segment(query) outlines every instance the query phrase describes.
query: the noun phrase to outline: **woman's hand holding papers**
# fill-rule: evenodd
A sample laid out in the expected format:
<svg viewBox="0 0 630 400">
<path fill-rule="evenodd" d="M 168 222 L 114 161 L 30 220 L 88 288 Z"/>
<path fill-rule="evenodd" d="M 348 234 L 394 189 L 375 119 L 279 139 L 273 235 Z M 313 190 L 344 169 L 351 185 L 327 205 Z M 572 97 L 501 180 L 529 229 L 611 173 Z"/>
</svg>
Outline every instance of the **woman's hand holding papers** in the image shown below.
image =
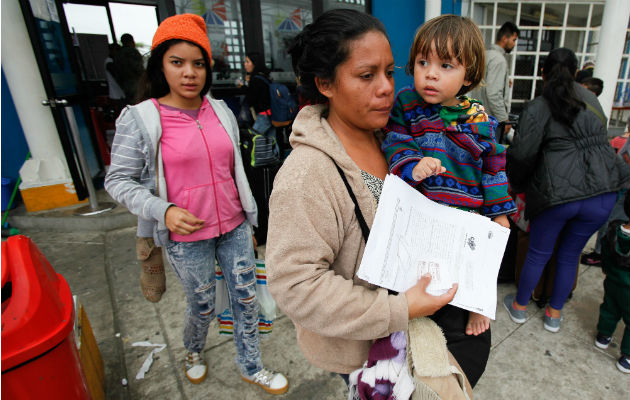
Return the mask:
<svg viewBox="0 0 630 400">
<path fill-rule="evenodd" d="M 407 299 L 409 319 L 431 315 L 445 305 L 451 302 L 457 290 L 458 285 L 456 282 L 445 294 L 438 296 L 434 296 L 427 293 L 426 290 L 432 279 L 430 275 L 428 274 L 422 276 L 420 280 L 415 285 L 405 292 L 405 295 Z"/>
</svg>

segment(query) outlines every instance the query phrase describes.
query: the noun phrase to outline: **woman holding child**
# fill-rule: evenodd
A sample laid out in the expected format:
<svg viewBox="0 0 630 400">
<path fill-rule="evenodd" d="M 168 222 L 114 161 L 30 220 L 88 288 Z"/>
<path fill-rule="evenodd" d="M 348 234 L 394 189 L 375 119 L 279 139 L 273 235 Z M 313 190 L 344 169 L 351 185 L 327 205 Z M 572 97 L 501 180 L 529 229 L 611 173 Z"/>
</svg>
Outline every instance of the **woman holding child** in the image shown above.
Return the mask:
<svg viewBox="0 0 630 400">
<path fill-rule="evenodd" d="M 340 374 L 348 383 L 348 374 L 362 367 L 375 340 L 406 329 L 411 319 L 431 315 L 452 300 L 456 286 L 438 298 L 425 292 L 431 278 L 426 276 L 405 293 L 394 294 L 363 281 L 356 276 L 365 246 L 365 240 L 374 218 L 383 181 L 388 171 L 387 161 L 381 150 L 382 136 L 379 130 L 387 124 L 394 99 L 394 63 L 389 42 L 382 24 L 372 16 L 351 10 L 337 9 L 324 13 L 298 35 L 290 51 L 294 67 L 305 95 L 313 105 L 304 107 L 296 118 L 290 140 L 293 150 L 276 177 L 270 203 L 269 232 L 266 257 L 269 288 L 279 306 L 295 323 L 300 348 L 307 359 L 316 366 Z"/>
</svg>

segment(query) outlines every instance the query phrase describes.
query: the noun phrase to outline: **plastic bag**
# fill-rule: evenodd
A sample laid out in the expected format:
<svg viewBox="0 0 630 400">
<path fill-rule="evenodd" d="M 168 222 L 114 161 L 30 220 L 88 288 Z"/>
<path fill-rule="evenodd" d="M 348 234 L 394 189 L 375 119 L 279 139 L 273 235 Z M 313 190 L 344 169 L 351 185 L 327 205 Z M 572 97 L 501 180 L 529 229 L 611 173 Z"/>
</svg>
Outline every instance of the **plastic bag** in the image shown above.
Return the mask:
<svg viewBox="0 0 630 400">
<path fill-rule="evenodd" d="M 521 230 L 525 232 L 529 232 L 529 220 L 525 218 L 525 210 L 526 202 L 524 193 L 518 193 L 514 198 L 515 203 L 517 207 L 517 211 L 509 216 L 512 220 Z"/>
<path fill-rule="evenodd" d="M 268 334 L 272 332 L 274 319 L 277 317 L 277 310 L 275 301 L 272 297 L 268 290 L 266 276 L 265 261 L 260 259 L 256 259 L 256 296 L 260 306 L 258 326 L 259 334 Z M 215 268 L 216 280 L 215 308 L 219 325 L 219 334 L 224 335 L 233 335 L 233 317 L 230 309 L 229 298 L 226 281 L 218 264 Z"/>
</svg>

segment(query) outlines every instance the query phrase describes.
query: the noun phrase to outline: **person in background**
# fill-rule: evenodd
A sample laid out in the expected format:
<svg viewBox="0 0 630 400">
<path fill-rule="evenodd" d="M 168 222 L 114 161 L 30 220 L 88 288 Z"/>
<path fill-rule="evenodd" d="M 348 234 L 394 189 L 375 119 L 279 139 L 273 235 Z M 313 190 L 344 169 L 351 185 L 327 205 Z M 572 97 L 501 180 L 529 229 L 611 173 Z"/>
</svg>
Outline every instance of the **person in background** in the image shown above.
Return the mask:
<svg viewBox="0 0 630 400">
<path fill-rule="evenodd" d="M 552 295 L 543 320 L 543 328 L 551 332 L 558 332 L 562 321 L 562 309 L 572 289 L 575 280 L 581 250 L 592 235 L 607 219 L 615 203 L 618 191 L 627 185 L 630 179 L 630 167 L 617 156 L 608 141 L 604 113 L 595 95 L 574 81 L 578 58 L 569 48 L 557 48 L 548 53 L 543 66 L 543 94 L 526 105 L 519 118 L 519 132 L 507 152 L 507 172 L 512 191 L 526 194 L 525 217 L 530 220 L 530 242 L 516 294 L 508 294 L 502 302 L 514 323 L 524 323 L 527 319 L 527 305 L 545 267 L 557 245 L 557 266 Z"/>
<path fill-rule="evenodd" d="M 203 355 L 209 325 L 215 314 L 215 295 L 216 291 L 215 262 L 220 265 L 228 289 L 230 307 L 234 320 L 233 338 L 236 349 L 235 360 L 243 380 L 261 387 L 270 394 L 282 394 L 288 390 L 288 380 L 284 375 L 263 368 L 259 344 L 258 320 L 259 306 L 256 294 L 256 278 L 251 226 L 257 224 L 257 209 L 246 178 L 239 149 L 238 127 L 234 115 L 223 101 L 212 98 L 208 92 L 212 82 L 211 48 L 203 18 L 192 14 L 181 14 L 164 19 L 154 35 L 146 72 L 142 80 L 140 96 L 145 100 L 136 105 L 125 108 L 118 120 L 112 151 L 112 162 L 105 180 L 105 187 L 109 194 L 141 219 L 139 234 L 152 237 L 155 245 L 165 247 L 169 262 L 183 286 L 187 307 L 184 319 L 185 375 L 190 382 L 197 384 L 206 379 L 208 367 Z"/>
<path fill-rule="evenodd" d="M 108 47 L 108 56 L 104 62 L 106 78 L 108 86 L 108 96 L 116 108 L 116 118 L 119 114 L 119 113 L 124 105 L 125 94 L 118 82 L 120 78 L 114 64 L 114 59 L 121 47 L 116 43 L 111 43 Z"/>
<path fill-rule="evenodd" d="M 143 61 L 142 56 L 135 46 L 135 42 L 133 37 L 130 33 L 126 33 L 121 36 L 121 42 L 122 46 L 116 53 L 113 59 L 114 67 L 117 72 L 118 82 L 125 94 L 127 104 L 135 104 L 139 80 L 144 70 Z"/>
<path fill-rule="evenodd" d="M 630 375 L 630 223 L 627 216 L 625 219 L 612 221 L 602 241 L 602 271 L 605 275 L 604 284 L 604 299 L 600 307 L 600 311 L 595 342 L 595 346 L 602 349 L 607 349 L 612 340 L 613 334 L 620 319 L 624 322 L 625 328 L 620 348 L 621 354 L 616 364 L 617 368 L 622 372 Z M 630 215 L 630 197 L 627 193 L 623 199 L 623 207 L 626 215 Z"/>
<path fill-rule="evenodd" d="M 246 75 L 249 75 L 246 96 L 246 101 L 253 110 L 255 121 L 252 129 L 259 133 L 275 137 L 275 129 L 272 124 L 271 119 L 271 105 L 269 93 L 269 83 L 271 79 L 269 75 L 269 71 L 265 64 L 263 56 L 259 53 L 252 52 L 247 54 L 244 64 Z"/>
<path fill-rule="evenodd" d="M 407 329 L 409 319 L 430 315 L 453 299 L 456 286 L 443 295 L 435 297 L 425 292 L 431 276 L 425 276 L 405 293 L 394 294 L 360 279 L 356 275 L 362 258 L 367 234 L 360 226 L 358 215 L 364 218 L 366 230 L 373 222 L 384 179 L 388 171 L 386 160 L 380 148 L 380 130 L 387 122 L 394 98 L 394 62 L 389 41 L 382 23 L 370 15 L 352 9 L 335 9 L 325 12 L 298 34 L 289 50 L 295 72 L 302 86 L 302 94 L 313 104 L 302 108 L 295 119 L 290 141 L 293 148 L 276 177 L 270 203 L 269 231 L 266 251 L 268 286 L 279 307 L 294 322 L 299 347 L 308 361 L 317 367 L 339 374 L 348 385 L 350 373 L 362 367 L 375 340 Z M 348 191 L 354 192 L 356 207 Z"/>
<path fill-rule="evenodd" d="M 390 172 L 400 177 L 429 199 L 448 206 L 485 215 L 504 227 L 509 228 L 507 215 L 516 211 L 516 206 L 508 192 L 508 184 L 505 172 L 505 147 L 496 142 L 494 132 L 497 126 L 497 120 L 487 115 L 479 101 L 462 95 L 480 83 L 484 74 L 484 48 L 482 35 L 472 20 L 454 15 L 442 15 L 424 23 L 417 32 L 411 48 L 407 69 L 414 79 L 414 85 L 399 90 L 389 121 L 384 130 L 387 135 L 382 147 L 388 162 Z M 484 372 L 490 349 L 490 319 L 484 316 L 448 304 L 431 317 L 444 331 L 449 349 L 462 367 L 473 387 Z"/>
<path fill-rule="evenodd" d="M 597 96 L 598 96 L 602 93 L 604 84 L 602 80 L 598 78 L 592 77 L 588 77 L 579 82 L 582 86 L 591 91 Z"/>
<path fill-rule="evenodd" d="M 508 21 L 503 24 L 497 33 L 495 42 L 490 48 L 486 49 L 485 58 L 485 73 L 483 83 L 475 90 L 470 93 L 470 96 L 480 100 L 484 107 L 488 115 L 495 117 L 498 121 L 504 123 L 503 135 L 507 135 L 510 131 L 511 127 L 509 123 L 509 89 L 511 86 L 511 82 L 509 78 L 509 67 L 508 56 L 515 47 L 519 32 L 519 28 L 513 23 Z"/>
<path fill-rule="evenodd" d="M 581 70 L 578 71 L 576 75 L 575 80 L 576 82 L 581 83 L 586 79 L 593 77 L 595 62 L 590 60 L 589 60 L 584 63 L 584 64 Z"/>
<path fill-rule="evenodd" d="M 619 190 L 616 203 L 607 220 L 598 230 L 594 249 L 590 252 L 582 254 L 580 261 L 583 264 L 591 266 L 601 266 L 601 259 L 602 239 L 606 233 L 608 228 L 609 222 L 615 220 L 626 220 L 629 216 L 625 213 L 623 205 L 627 188 L 623 188 Z M 627 140 L 630 135 L 630 117 L 629 115 L 625 132 L 621 135 L 611 139 L 611 145 L 616 151 L 618 156 L 622 158 L 630 166 L 630 141 Z"/>
</svg>

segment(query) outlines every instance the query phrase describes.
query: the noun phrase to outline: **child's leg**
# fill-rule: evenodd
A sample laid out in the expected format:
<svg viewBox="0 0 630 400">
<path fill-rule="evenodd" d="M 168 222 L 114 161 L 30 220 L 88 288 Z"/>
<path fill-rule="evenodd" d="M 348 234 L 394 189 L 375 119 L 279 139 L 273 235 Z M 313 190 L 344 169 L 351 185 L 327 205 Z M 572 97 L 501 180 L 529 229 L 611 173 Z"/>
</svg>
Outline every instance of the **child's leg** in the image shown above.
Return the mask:
<svg viewBox="0 0 630 400">
<path fill-rule="evenodd" d="M 625 326 L 624 334 L 622 340 L 620 349 L 621 353 L 628 357 L 630 356 L 630 290 L 621 286 L 617 287 L 618 292 L 616 293 L 618 302 L 618 304 L 621 308 L 621 313 Z"/>
<path fill-rule="evenodd" d="M 477 313 L 469 312 L 468 322 L 466 328 L 466 335 L 472 335 L 476 336 L 484 332 L 489 329 L 490 325 L 490 319 L 487 317 Z"/>
<path fill-rule="evenodd" d="M 616 285 L 608 279 L 604 279 L 604 297 L 603 302 L 600 307 L 600 312 L 597 327 L 597 332 L 607 337 L 612 336 L 621 317 L 621 312 L 615 299 L 614 294 L 617 290 Z"/>
<path fill-rule="evenodd" d="M 491 328 L 477 336 L 465 334 L 469 312 L 460 308 L 447 304 L 430 317 L 442 330 L 446 339 L 448 349 L 457 361 L 467 377 L 473 388 L 485 370 L 490 351 L 491 341 Z"/>
</svg>

